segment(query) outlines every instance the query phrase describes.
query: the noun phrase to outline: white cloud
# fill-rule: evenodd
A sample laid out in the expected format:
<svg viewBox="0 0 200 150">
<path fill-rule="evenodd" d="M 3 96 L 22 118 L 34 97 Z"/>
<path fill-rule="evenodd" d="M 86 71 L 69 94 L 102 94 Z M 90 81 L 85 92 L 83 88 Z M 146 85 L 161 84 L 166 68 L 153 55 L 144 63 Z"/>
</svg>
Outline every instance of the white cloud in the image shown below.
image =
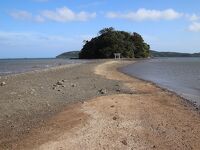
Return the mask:
<svg viewBox="0 0 200 150">
<path fill-rule="evenodd" d="M 22 10 L 11 12 L 10 14 L 14 19 L 21 20 L 25 20 L 37 22 L 44 22 L 50 20 L 48 21 L 62 22 L 79 21 L 87 21 L 96 17 L 96 13 L 91 13 L 83 11 L 77 13 L 66 7 L 61 7 L 63 8 L 58 8 L 54 11 L 50 10 L 46 10 L 40 11 L 42 12 L 37 15 L 33 15 L 32 13 Z"/>
<path fill-rule="evenodd" d="M 15 11 L 9 14 L 13 17 L 13 18 L 21 20 L 31 20 L 32 18 L 32 14 L 26 11 L 20 10 L 19 11 Z"/>
<path fill-rule="evenodd" d="M 43 22 L 46 20 L 40 15 L 34 16 L 33 14 L 27 11 L 22 10 L 18 10 L 18 11 L 11 12 L 10 15 L 12 17 L 17 20 L 30 21 L 39 22 Z"/>
<path fill-rule="evenodd" d="M 198 16 L 198 15 L 194 13 L 194 14 L 191 15 L 187 14 L 186 16 L 189 20 L 190 21 L 196 21 L 200 20 L 200 16 Z"/>
<path fill-rule="evenodd" d="M 96 17 L 96 13 L 90 13 L 83 11 L 76 13 L 69 9 L 70 8 L 64 7 L 63 8 L 59 8 L 54 11 L 50 11 L 50 10 L 43 11 L 41 15 L 47 19 L 53 21 L 61 22 L 78 21 L 86 21 L 88 20 Z"/>
<path fill-rule="evenodd" d="M 189 31 L 194 32 L 200 32 L 200 22 L 193 22 L 189 27 Z"/>
<path fill-rule="evenodd" d="M 40 15 L 36 16 L 35 15 L 34 20 L 37 22 L 41 22 L 39 23 L 45 22 L 45 19 Z"/>
<path fill-rule="evenodd" d="M 134 12 L 121 13 L 115 12 L 110 12 L 106 14 L 106 17 L 114 19 L 117 18 L 121 19 L 125 19 L 133 21 L 144 21 L 149 20 L 153 21 L 158 20 L 172 20 L 177 19 L 183 16 L 183 14 L 176 11 L 172 9 L 160 10 L 150 10 L 142 8 Z"/>
</svg>

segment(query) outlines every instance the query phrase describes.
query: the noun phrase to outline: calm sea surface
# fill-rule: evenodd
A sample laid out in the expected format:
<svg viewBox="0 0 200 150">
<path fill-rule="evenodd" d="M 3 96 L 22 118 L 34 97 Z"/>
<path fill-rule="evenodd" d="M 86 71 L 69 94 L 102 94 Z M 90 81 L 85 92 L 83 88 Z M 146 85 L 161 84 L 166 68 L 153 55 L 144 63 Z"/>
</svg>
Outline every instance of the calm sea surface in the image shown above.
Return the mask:
<svg viewBox="0 0 200 150">
<path fill-rule="evenodd" d="M 63 59 L 0 59 L 0 76 L 4 75 L 20 73 L 25 72 L 36 70 L 43 69 L 51 67 L 53 67 L 61 65 L 70 64 L 80 63 L 84 63 L 87 61 L 83 60 L 79 60 Z"/>
<path fill-rule="evenodd" d="M 181 96 L 196 103 L 198 105 L 200 105 L 200 58 L 159 58 L 155 59 L 151 59 L 143 61 L 140 61 L 134 64 L 128 66 L 122 69 L 123 72 L 136 77 L 146 80 L 151 81 L 162 87 L 167 88 L 167 89 L 175 92 Z"/>
</svg>

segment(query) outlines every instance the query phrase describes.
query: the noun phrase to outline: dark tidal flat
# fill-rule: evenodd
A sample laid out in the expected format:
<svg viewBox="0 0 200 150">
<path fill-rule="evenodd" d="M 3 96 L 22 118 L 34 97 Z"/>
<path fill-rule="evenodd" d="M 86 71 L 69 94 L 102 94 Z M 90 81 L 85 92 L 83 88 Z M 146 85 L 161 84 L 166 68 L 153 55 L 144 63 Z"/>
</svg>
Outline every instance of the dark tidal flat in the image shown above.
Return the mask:
<svg viewBox="0 0 200 150">
<path fill-rule="evenodd" d="M 138 61 L 137 63 L 130 65 L 127 66 L 122 69 L 123 72 L 141 79 L 153 82 L 162 87 L 177 93 L 179 95 L 197 104 L 198 105 L 200 105 L 200 58 L 155 58 L 157 59 L 153 59 Z"/>
<path fill-rule="evenodd" d="M 32 59 L 0 59 L 0 76 L 4 75 L 15 74 L 31 71 L 43 69 L 51 67 L 53 67 L 68 64 L 86 63 L 86 60 L 82 60 L 64 59 L 46 58 L 34 58 Z"/>
</svg>

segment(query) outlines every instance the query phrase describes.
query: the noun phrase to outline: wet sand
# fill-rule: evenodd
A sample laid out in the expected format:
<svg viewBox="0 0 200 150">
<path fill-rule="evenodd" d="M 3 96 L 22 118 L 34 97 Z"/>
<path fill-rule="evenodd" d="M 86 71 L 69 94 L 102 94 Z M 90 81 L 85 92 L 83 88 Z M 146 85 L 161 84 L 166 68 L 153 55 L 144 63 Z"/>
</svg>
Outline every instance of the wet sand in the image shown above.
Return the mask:
<svg viewBox="0 0 200 150">
<path fill-rule="evenodd" d="M 88 149 L 176 149 L 184 150 L 193 149 L 200 149 L 200 117 L 197 111 L 185 101 L 173 93 L 159 88 L 152 84 L 127 76 L 116 69 L 133 62 L 127 61 L 100 61 L 51 71 L 34 74 L 19 75 L 12 80 L 10 78 L 6 80 L 8 84 L 0 90 L 5 90 L 3 94 L 5 101 L 1 100 L 1 107 L 7 104 L 8 109 L 0 110 L 8 114 L 12 114 L 10 119 L 3 118 L 1 113 L 2 121 L 10 120 L 19 125 L 13 128 L 13 132 L 6 128 L 11 124 L 5 124 L 1 129 L 1 144 L 1 148 L 16 149 L 57 150 Z M 36 95 L 24 94 L 24 100 L 23 107 L 16 102 L 17 96 L 8 97 L 11 91 L 13 91 L 15 81 L 21 81 L 17 88 L 20 90 L 15 92 L 18 93 L 25 87 L 35 88 Z M 66 89 L 62 89 L 63 93 L 52 88 L 52 84 L 64 78 L 68 81 L 64 82 Z M 42 83 L 46 92 L 37 90 Z M 26 127 L 30 128 L 24 133 L 19 132 Z M 15 120 L 16 115 L 23 116 L 20 120 Z M 21 125 L 19 122 L 29 122 L 30 124 Z M 53 113 L 47 113 L 46 106 Z M 11 109 L 11 102 L 16 106 Z M 45 104 L 48 100 L 49 105 Z M 76 86 L 72 86 L 75 82 Z M 68 83 L 71 86 L 67 87 Z"/>
</svg>

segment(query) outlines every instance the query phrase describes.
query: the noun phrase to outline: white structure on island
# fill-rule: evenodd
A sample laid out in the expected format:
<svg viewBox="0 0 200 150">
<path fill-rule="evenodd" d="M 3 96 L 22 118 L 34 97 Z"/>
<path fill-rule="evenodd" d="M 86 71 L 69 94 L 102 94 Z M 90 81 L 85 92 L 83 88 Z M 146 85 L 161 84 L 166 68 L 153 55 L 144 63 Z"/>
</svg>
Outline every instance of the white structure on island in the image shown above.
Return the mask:
<svg viewBox="0 0 200 150">
<path fill-rule="evenodd" d="M 121 59 L 121 53 L 114 53 L 115 59 Z"/>
</svg>

